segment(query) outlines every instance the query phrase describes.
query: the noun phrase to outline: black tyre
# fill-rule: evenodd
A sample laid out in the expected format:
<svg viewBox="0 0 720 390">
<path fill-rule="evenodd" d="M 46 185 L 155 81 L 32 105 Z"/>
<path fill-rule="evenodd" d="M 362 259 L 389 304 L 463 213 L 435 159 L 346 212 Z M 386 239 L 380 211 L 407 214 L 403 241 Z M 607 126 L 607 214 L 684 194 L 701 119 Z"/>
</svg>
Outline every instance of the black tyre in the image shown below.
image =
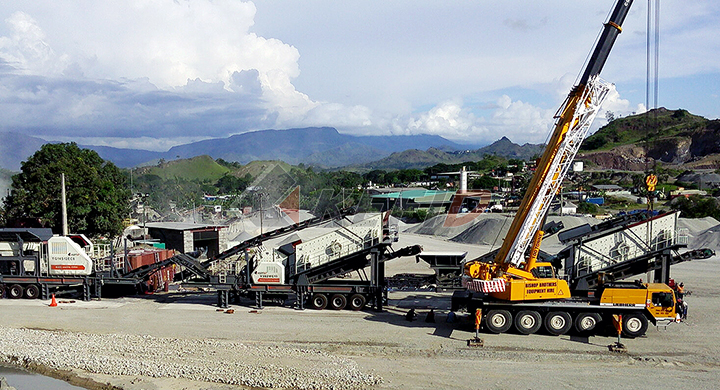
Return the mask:
<svg viewBox="0 0 720 390">
<path fill-rule="evenodd" d="M 365 305 L 366 303 L 366 297 L 360 294 L 355 294 L 350 297 L 348 302 L 349 306 L 350 309 L 354 311 L 358 311 L 362 309 Z"/>
<path fill-rule="evenodd" d="M 25 297 L 28 299 L 36 299 L 38 298 L 40 294 L 40 290 L 38 286 L 33 284 L 32 285 L 28 285 L 25 289 Z"/>
<path fill-rule="evenodd" d="M 318 310 L 322 310 L 326 308 L 328 304 L 328 297 L 323 294 L 315 294 L 311 297 L 310 302 L 310 306 L 315 309 Z"/>
<path fill-rule="evenodd" d="M 552 335 L 562 335 L 566 333 L 571 329 L 572 325 L 572 320 L 570 315 L 566 312 L 549 312 L 545 317 L 544 323 L 546 331 Z"/>
<path fill-rule="evenodd" d="M 329 308 L 333 309 L 334 310 L 341 310 L 345 308 L 347 304 L 347 299 L 344 295 L 340 294 L 336 294 L 332 295 L 329 301 Z"/>
<path fill-rule="evenodd" d="M 598 325 L 601 321 L 601 316 L 596 313 L 579 313 L 574 321 L 574 327 L 577 332 L 581 334 L 586 334 L 591 332 L 596 329 Z"/>
<path fill-rule="evenodd" d="M 486 326 L 489 331 L 496 334 L 501 333 L 507 332 L 510 328 L 512 324 L 512 317 L 511 313 L 505 310 L 490 310 L 486 316 Z"/>
<path fill-rule="evenodd" d="M 539 330 L 542 324 L 542 320 L 540 315 L 538 312 L 529 310 L 524 310 L 519 312 L 515 315 L 514 320 L 515 329 L 521 334 L 527 335 L 535 333 Z"/>
<path fill-rule="evenodd" d="M 7 296 L 12 299 L 18 299 L 22 298 L 24 290 L 22 286 L 17 284 L 14 284 L 9 287 L 7 291 Z"/>
<path fill-rule="evenodd" d="M 623 314 L 623 320 L 622 333 L 627 337 L 639 337 L 645 335 L 648 327 L 648 321 L 644 314 L 640 313 L 631 313 L 629 314 Z"/>
</svg>

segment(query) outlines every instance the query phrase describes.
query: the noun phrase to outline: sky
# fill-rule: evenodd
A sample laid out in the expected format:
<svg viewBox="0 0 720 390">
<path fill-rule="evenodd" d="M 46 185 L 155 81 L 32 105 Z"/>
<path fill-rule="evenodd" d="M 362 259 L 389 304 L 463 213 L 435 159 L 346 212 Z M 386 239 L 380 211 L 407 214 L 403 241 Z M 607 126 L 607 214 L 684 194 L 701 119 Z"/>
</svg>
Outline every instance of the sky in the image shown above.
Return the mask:
<svg viewBox="0 0 720 390">
<path fill-rule="evenodd" d="M 165 151 L 174 145 L 257 130 L 325 126 L 336 127 L 341 133 L 361 135 L 432 134 L 466 145 L 487 145 L 505 136 L 517 144 L 545 142 L 554 122 L 553 116 L 573 86 L 615 0 L 576 1 L 570 0 L 525 1 L 451 0 L 340 1 L 240 0 L 16 0 L 0 3 L 0 131 L 24 133 L 48 140 Z M 720 116 L 720 2 L 665 0 L 660 3 L 659 88 L 658 107 L 681 108 L 713 120 Z M 618 117 L 646 111 L 646 30 L 648 1 L 635 0 L 601 76 L 614 86 L 594 124 L 593 130 L 606 123 L 605 110 Z"/>
</svg>

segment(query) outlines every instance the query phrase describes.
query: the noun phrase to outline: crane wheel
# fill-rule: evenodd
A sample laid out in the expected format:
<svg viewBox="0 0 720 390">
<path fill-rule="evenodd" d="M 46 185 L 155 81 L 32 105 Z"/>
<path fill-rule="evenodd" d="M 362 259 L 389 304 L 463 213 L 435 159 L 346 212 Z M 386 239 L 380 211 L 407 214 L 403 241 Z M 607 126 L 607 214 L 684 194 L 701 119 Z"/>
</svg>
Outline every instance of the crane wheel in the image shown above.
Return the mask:
<svg viewBox="0 0 720 390">
<path fill-rule="evenodd" d="M 489 331 L 496 334 L 501 333 L 507 332 L 510 328 L 512 324 L 512 316 L 510 312 L 505 310 L 490 310 L 486 316 L 486 326 Z"/>
<path fill-rule="evenodd" d="M 542 324 L 541 316 L 538 312 L 530 310 L 525 310 L 518 312 L 515 316 L 514 321 L 515 329 L 521 334 L 527 335 L 535 333 L 539 330 Z"/>
<path fill-rule="evenodd" d="M 544 321 L 545 329 L 552 335 L 562 335 L 566 333 L 571 329 L 572 325 L 572 319 L 570 315 L 566 312 L 557 311 L 559 312 L 549 312 L 546 316 Z"/>
<path fill-rule="evenodd" d="M 40 290 L 38 286 L 34 284 L 30 284 L 32 285 L 28 285 L 25 289 L 25 297 L 28 299 L 36 299 L 38 298 L 40 294 Z"/>
<path fill-rule="evenodd" d="M 12 299 L 18 299 L 22 298 L 24 290 L 22 286 L 18 284 L 14 284 L 9 287 L 7 291 L 7 296 Z"/>
<path fill-rule="evenodd" d="M 340 294 L 335 294 L 333 295 L 332 295 L 329 301 L 329 307 L 334 310 L 341 310 L 345 308 L 347 304 L 347 299 L 344 295 Z"/>
<path fill-rule="evenodd" d="M 349 306 L 350 309 L 354 311 L 358 311 L 362 309 L 365 305 L 366 303 L 366 297 L 360 294 L 355 294 L 350 297 L 350 298 L 348 302 Z"/>
<path fill-rule="evenodd" d="M 322 310 L 326 308 L 328 304 L 328 297 L 323 294 L 315 294 L 311 297 L 310 302 L 310 306 L 315 309 L 318 310 Z"/>
<path fill-rule="evenodd" d="M 642 336 L 646 333 L 648 326 L 648 321 L 644 314 L 640 313 L 631 313 L 629 314 L 623 315 L 622 333 L 627 337 L 633 338 Z"/>
<path fill-rule="evenodd" d="M 601 321 L 601 317 L 596 313 L 579 313 L 575 319 L 574 324 L 575 331 L 581 334 L 585 334 L 590 332 L 594 330 Z"/>
</svg>

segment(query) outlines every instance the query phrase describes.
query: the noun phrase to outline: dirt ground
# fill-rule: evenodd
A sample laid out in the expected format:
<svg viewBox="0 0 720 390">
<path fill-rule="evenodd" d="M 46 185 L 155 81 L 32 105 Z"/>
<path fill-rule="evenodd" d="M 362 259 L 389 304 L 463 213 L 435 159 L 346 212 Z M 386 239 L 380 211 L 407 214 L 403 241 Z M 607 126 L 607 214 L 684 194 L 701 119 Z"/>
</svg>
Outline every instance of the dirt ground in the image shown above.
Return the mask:
<svg viewBox="0 0 720 390">
<path fill-rule="evenodd" d="M 494 335 L 483 333 L 484 347 L 469 348 L 465 342 L 473 335 L 469 318 L 461 318 L 461 323 L 445 323 L 451 294 L 419 291 L 396 291 L 389 294 L 389 305 L 385 311 L 301 311 L 279 306 L 267 306 L 259 312 L 253 310 L 251 301 L 232 306 L 234 315 L 216 311 L 214 294 L 173 294 L 67 303 L 51 309 L 44 300 L 0 300 L 0 327 L 42 329 L 101 335 L 136 335 L 170 339 L 181 344 L 186 340 L 210 339 L 224 342 L 319 351 L 318 362 L 324 364 L 337 360 L 354 362 L 360 372 L 381 378 L 379 389 L 479 389 L 638 388 L 649 388 L 679 386 L 695 389 L 716 388 L 720 373 L 720 286 L 718 282 L 720 257 L 680 264 L 671 270 L 671 277 L 683 282 L 691 293 L 687 298 L 690 307 L 687 321 L 662 328 L 650 327 L 646 337 L 622 340 L 629 350 L 624 354 L 609 352 L 607 346 L 617 340 L 612 336 L 596 336 L 584 339 L 569 335 L 558 337 L 540 334 L 526 336 L 514 334 Z M 172 378 L 93 374 L 75 368 L 78 375 L 125 389 L 240 389 L 245 387 Z M 470 251 L 468 257 L 477 256 L 490 248 L 453 243 L 424 236 L 404 235 L 397 248 L 417 243 L 429 250 Z M 411 257 L 389 262 L 389 272 L 431 272 L 428 267 Z M 203 355 L 204 364 L 228 364 L 228 359 L 239 359 L 238 355 L 215 346 L 215 351 Z M 415 322 L 405 321 L 404 315 L 412 307 L 420 314 Z M 292 361 L 273 360 L 267 369 L 282 369 L 281 364 L 294 365 Z M 436 323 L 428 323 L 423 320 L 431 307 L 436 311 Z M 143 356 L 125 356 L 129 359 L 143 359 Z M 66 348 L 83 348 L 81 343 Z"/>
</svg>

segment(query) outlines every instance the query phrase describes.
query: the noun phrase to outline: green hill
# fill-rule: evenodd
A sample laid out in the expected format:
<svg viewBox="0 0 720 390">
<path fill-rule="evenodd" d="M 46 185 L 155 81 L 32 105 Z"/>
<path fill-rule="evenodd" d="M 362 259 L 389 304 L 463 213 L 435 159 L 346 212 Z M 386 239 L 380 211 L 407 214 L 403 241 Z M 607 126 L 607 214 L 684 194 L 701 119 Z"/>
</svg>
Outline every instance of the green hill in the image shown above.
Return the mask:
<svg viewBox="0 0 720 390">
<path fill-rule="evenodd" d="M 230 172 L 230 169 L 219 164 L 209 156 L 205 155 L 186 159 L 176 160 L 168 162 L 162 162 L 157 166 L 142 168 L 141 174 L 156 175 L 165 180 L 178 178 L 177 179 L 204 181 L 208 180 L 214 182 L 224 175 Z"/>
<path fill-rule="evenodd" d="M 614 120 L 586 139 L 582 146 L 578 158 L 594 166 L 606 169 L 645 170 L 652 164 L 644 157 L 680 168 L 707 168 L 716 169 L 720 148 L 720 119 L 711 120 L 692 114 L 685 110 L 671 110 L 661 108 L 645 113 Z"/>
<path fill-rule="evenodd" d="M 585 140 L 581 148 L 581 151 L 608 150 L 618 146 L 632 144 L 640 144 L 646 142 L 653 143 L 660 139 L 691 136 L 696 132 L 701 131 L 707 127 L 708 119 L 692 114 L 685 110 L 668 110 L 664 108 L 659 108 L 645 113 L 617 119 L 612 121 Z"/>
</svg>

